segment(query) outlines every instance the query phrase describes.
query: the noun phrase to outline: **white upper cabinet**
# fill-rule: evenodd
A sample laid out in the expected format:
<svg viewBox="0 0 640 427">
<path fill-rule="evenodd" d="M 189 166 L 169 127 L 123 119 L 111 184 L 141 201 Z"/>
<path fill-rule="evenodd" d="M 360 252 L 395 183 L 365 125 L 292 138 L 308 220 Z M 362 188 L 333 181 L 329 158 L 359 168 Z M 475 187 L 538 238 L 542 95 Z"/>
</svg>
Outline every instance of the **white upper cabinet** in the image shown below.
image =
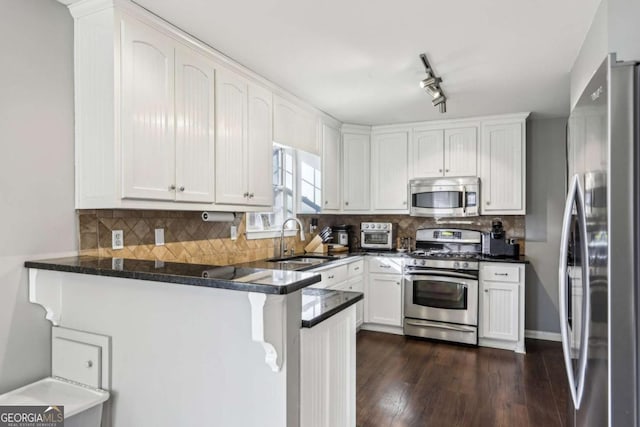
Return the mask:
<svg viewBox="0 0 640 427">
<path fill-rule="evenodd" d="M 267 89 L 254 84 L 248 84 L 248 142 L 247 165 L 247 174 L 249 198 L 248 203 L 252 205 L 269 206 L 273 205 L 273 180 L 272 176 L 273 170 L 272 153 L 273 149 L 272 114 L 272 93 Z"/>
<path fill-rule="evenodd" d="M 373 210 L 383 212 L 404 213 L 408 211 L 408 131 L 373 134 L 372 140 L 371 167 L 371 177 Z"/>
<path fill-rule="evenodd" d="M 439 177 L 444 175 L 444 134 L 442 130 L 429 130 L 427 131 L 416 131 L 413 136 L 412 147 L 413 177 Z"/>
<path fill-rule="evenodd" d="M 76 171 L 75 178 L 76 209 L 152 209 L 260 211 L 272 204 L 272 149 L 274 124 L 272 86 L 253 73 L 190 36 L 131 2 L 98 2 L 80 2 L 69 5 L 74 20 L 75 138 Z M 310 105 L 290 103 L 290 115 L 281 103 L 279 131 L 285 133 L 285 144 L 318 154 L 318 114 Z"/>
<path fill-rule="evenodd" d="M 176 78 L 175 94 L 176 100 L 176 200 L 183 201 L 212 203 L 214 199 L 214 183 L 215 147 L 214 142 L 215 130 L 214 114 L 215 98 L 215 65 L 211 60 L 188 48 L 183 47 L 176 50 L 175 62 Z"/>
<path fill-rule="evenodd" d="M 221 69 L 217 71 L 216 88 L 216 140 L 216 203 L 229 204 L 243 204 L 248 201 L 248 192 L 246 178 L 246 170 L 244 166 L 248 142 L 247 130 L 248 120 L 248 97 L 247 92 L 248 88 L 246 80 L 229 71 Z"/>
<path fill-rule="evenodd" d="M 412 177 L 468 176 L 477 176 L 477 132 L 475 127 L 466 127 L 441 130 L 415 130 L 412 142 Z"/>
<path fill-rule="evenodd" d="M 141 23 L 132 19 L 123 19 L 122 24 L 122 72 L 121 76 L 122 90 L 122 161 L 123 175 L 122 198 L 132 198 L 167 200 L 172 200 L 176 197 L 175 166 L 174 100 L 174 44 L 171 39 Z"/>
<path fill-rule="evenodd" d="M 323 202 L 322 209 L 323 211 L 340 209 L 340 133 L 338 127 L 329 123 L 323 122 L 322 125 L 322 181 Z"/>
<path fill-rule="evenodd" d="M 370 209 L 370 140 L 369 134 L 353 133 L 345 133 L 343 135 L 342 149 L 343 179 L 343 204 L 342 209 L 346 211 L 366 211 Z"/>
<path fill-rule="evenodd" d="M 216 106 L 217 110 L 216 123 L 216 203 L 240 205 L 259 205 L 270 206 L 272 202 L 272 169 L 271 114 L 272 110 L 271 95 L 269 91 L 249 82 L 244 78 L 230 71 L 222 69 L 217 72 L 216 85 Z"/>
<path fill-rule="evenodd" d="M 480 145 L 481 161 L 481 171 L 480 175 L 481 185 L 481 213 L 488 215 L 498 214 L 515 215 L 524 215 L 526 211 L 526 195 L 525 191 L 526 179 L 526 169 L 525 118 L 519 120 L 499 121 L 482 124 L 482 137 Z"/>
<path fill-rule="evenodd" d="M 320 154 L 320 150 L 318 139 L 318 117 L 309 111 L 288 100 L 278 95 L 274 95 L 273 100 L 273 140 L 278 143 L 283 145 L 302 150 L 309 153 Z"/>
<path fill-rule="evenodd" d="M 477 131 L 475 127 L 470 128 L 448 129 L 444 130 L 444 176 L 477 176 Z"/>
</svg>

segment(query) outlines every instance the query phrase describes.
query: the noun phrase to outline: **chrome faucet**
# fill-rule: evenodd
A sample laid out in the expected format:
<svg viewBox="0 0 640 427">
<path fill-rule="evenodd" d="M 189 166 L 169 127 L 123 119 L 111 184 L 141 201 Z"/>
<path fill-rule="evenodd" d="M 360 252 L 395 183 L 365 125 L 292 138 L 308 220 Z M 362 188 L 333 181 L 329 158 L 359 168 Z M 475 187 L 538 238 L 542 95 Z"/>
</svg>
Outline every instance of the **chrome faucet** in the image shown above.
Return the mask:
<svg viewBox="0 0 640 427">
<path fill-rule="evenodd" d="M 285 219 L 282 224 L 280 239 L 280 258 L 286 257 L 285 256 L 285 248 L 284 237 L 285 227 L 288 222 L 292 220 L 296 221 L 299 227 L 300 234 L 300 238 L 303 242 L 305 239 L 305 237 L 303 229 L 304 228 L 302 224 L 298 219 L 294 217 L 290 217 L 290 218 Z"/>
</svg>

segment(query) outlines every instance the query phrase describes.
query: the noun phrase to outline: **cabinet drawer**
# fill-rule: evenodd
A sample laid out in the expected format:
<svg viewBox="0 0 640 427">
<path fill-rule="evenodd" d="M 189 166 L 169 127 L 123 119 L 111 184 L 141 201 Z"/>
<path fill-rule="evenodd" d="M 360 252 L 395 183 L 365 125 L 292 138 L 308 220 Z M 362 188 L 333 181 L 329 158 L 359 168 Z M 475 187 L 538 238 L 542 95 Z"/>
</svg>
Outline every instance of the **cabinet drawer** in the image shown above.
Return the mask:
<svg viewBox="0 0 640 427">
<path fill-rule="evenodd" d="M 363 274 L 364 272 L 364 259 L 363 261 L 362 259 L 355 262 L 348 264 L 348 277 L 352 277 Z"/>
<path fill-rule="evenodd" d="M 368 259 L 369 267 L 369 273 L 379 273 L 398 274 L 402 273 L 403 262 L 403 258 L 383 257 L 373 257 Z"/>
<path fill-rule="evenodd" d="M 480 275 L 482 280 L 485 280 L 497 282 L 509 282 L 518 283 L 520 280 L 520 268 L 516 265 L 489 264 L 481 267 Z"/>
<path fill-rule="evenodd" d="M 346 280 L 348 276 L 348 270 L 347 265 L 340 266 L 325 270 L 320 272 L 322 276 L 322 281 L 326 288 L 332 288 L 337 284 Z"/>
</svg>

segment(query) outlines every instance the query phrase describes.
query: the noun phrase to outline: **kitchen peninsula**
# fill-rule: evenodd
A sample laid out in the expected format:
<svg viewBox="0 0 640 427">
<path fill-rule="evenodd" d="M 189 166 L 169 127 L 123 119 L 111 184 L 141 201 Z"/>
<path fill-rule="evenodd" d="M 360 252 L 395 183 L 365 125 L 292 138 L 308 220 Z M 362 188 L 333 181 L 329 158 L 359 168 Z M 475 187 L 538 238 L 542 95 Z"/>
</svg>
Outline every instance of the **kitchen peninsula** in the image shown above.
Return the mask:
<svg viewBox="0 0 640 427">
<path fill-rule="evenodd" d="M 30 301 L 45 307 L 47 319 L 54 325 L 104 335 L 111 340 L 111 409 L 107 411 L 108 425 L 155 425 L 300 426 L 301 400 L 306 396 L 300 381 L 301 361 L 300 331 L 302 326 L 327 327 L 326 319 L 332 317 L 331 324 L 341 328 L 346 340 L 355 344 L 355 303 L 363 298 L 361 293 L 311 290 L 307 296 L 302 289 L 321 280 L 319 274 L 292 271 L 256 269 L 227 266 L 222 267 L 155 261 L 81 256 L 28 262 Z M 303 301 L 307 308 L 303 319 Z"/>
</svg>

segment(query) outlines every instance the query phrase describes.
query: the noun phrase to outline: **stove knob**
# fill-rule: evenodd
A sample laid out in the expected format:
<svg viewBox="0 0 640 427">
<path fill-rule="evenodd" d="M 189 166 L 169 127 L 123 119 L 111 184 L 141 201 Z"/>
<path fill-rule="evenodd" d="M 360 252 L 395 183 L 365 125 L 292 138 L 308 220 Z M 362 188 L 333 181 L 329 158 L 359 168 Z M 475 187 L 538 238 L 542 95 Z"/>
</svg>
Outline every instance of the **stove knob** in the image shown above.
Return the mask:
<svg viewBox="0 0 640 427">
<path fill-rule="evenodd" d="M 462 266 L 464 267 L 462 268 L 467 268 L 469 267 L 469 263 L 468 262 L 464 262 Z"/>
<path fill-rule="evenodd" d="M 460 263 L 456 261 L 453 263 L 453 267 L 455 268 L 459 268 L 460 267 Z"/>
<path fill-rule="evenodd" d="M 387 225 L 385 224 L 381 227 L 386 230 L 387 229 Z"/>
<path fill-rule="evenodd" d="M 364 224 L 364 228 L 367 229 L 369 228 L 369 224 Z"/>
<path fill-rule="evenodd" d="M 425 261 L 424 259 L 420 261 L 421 265 L 424 266 L 426 265 L 426 259 Z"/>
<path fill-rule="evenodd" d="M 381 224 L 377 224 L 376 228 L 377 226 L 377 229 L 381 229 Z"/>
</svg>

